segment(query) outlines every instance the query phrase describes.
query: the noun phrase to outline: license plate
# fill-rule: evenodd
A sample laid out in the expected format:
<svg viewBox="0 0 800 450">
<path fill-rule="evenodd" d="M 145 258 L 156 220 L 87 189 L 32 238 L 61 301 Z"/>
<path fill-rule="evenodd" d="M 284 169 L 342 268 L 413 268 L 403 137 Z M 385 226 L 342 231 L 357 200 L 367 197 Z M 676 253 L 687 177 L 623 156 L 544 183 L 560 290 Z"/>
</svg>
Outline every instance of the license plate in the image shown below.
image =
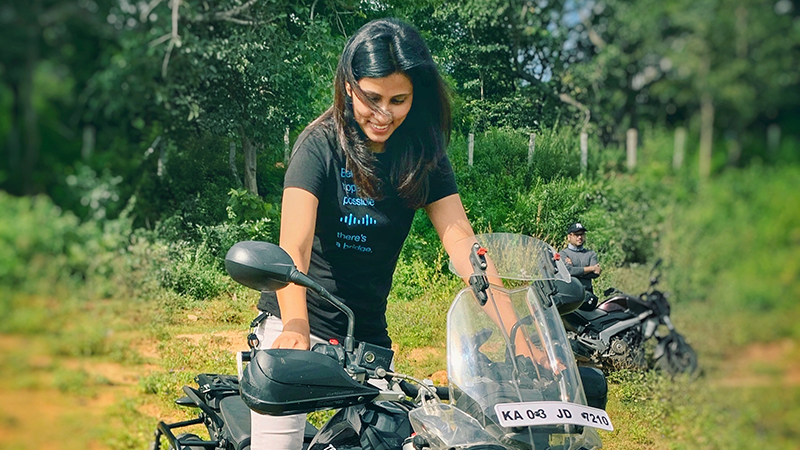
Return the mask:
<svg viewBox="0 0 800 450">
<path fill-rule="evenodd" d="M 504 427 L 569 424 L 593 427 L 609 431 L 613 431 L 613 426 L 607 414 L 604 410 L 567 402 L 523 402 L 519 403 L 504 403 L 495 405 L 495 409 L 500 425 Z"/>
</svg>

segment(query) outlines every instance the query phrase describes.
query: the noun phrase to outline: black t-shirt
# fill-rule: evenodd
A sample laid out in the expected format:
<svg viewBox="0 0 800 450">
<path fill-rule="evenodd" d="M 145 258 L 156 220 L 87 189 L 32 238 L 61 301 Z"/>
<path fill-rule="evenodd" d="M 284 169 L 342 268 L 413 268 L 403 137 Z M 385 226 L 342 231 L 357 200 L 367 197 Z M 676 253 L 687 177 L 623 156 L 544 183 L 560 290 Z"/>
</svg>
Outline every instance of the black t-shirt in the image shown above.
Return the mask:
<svg viewBox="0 0 800 450">
<path fill-rule="evenodd" d="M 387 331 L 385 312 L 393 273 L 403 244 L 409 232 L 415 211 L 405 206 L 386 176 L 381 176 L 384 198 L 378 201 L 358 196 L 351 172 L 345 168 L 345 157 L 339 146 L 331 122 L 323 123 L 301 134 L 296 144 L 285 177 L 284 188 L 297 187 L 312 193 L 319 201 L 308 275 L 351 308 L 355 316 L 355 339 L 387 347 L 392 344 Z M 311 332 L 324 339 L 336 338 L 342 340 L 346 332 L 347 320 L 345 315 L 335 307 L 308 290 L 307 301 Z M 457 192 L 454 175 L 449 160 L 445 157 L 429 177 L 429 193 L 425 204 L 429 204 Z M 276 295 L 272 292 L 263 294 L 258 305 L 259 309 L 280 316 Z M 380 173 L 387 173 L 391 156 L 388 151 L 382 154 L 376 154 L 378 166 L 387 168 Z"/>
</svg>

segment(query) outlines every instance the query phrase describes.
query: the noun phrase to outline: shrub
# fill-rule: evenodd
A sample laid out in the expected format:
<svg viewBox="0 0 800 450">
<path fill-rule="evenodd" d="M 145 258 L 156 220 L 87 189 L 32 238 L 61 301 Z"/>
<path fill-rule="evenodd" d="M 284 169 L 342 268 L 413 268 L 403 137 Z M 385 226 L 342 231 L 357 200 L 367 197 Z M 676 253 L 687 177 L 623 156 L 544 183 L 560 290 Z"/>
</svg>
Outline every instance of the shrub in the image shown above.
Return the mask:
<svg viewBox="0 0 800 450">
<path fill-rule="evenodd" d="M 668 217 L 664 253 L 671 263 L 670 279 L 683 299 L 709 298 L 721 307 L 759 311 L 788 307 L 796 303 L 794 299 L 800 295 L 800 258 L 797 254 L 800 238 L 800 194 L 796 187 L 800 184 L 800 171 L 797 167 L 771 168 L 756 165 L 745 169 L 728 171 L 712 182 L 701 184 L 691 200 L 675 204 Z"/>
<path fill-rule="evenodd" d="M 227 278 L 220 269 L 220 262 L 213 255 L 206 242 L 201 242 L 197 247 L 187 242 L 173 243 L 170 250 L 173 255 L 169 266 L 164 273 L 163 285 L 179 293 L 200 300 L 212 298 L 222 293 L 228 285 Z"/>
<path fill-rule="evenodd" d="M 130 223 L 123 212 L 122 217 L 113 221 L 87 221 L 82 223 L 73 213 L 63 211 L 45 197 L 16 197 L 0 192 L 0 207 L 4 212 L 0 218 L 0 285 L 13 289 L 27 290 L 33 292 L 43 292 L 54 283 L 63 281 L 80 282 L 109 276 L 111 272 L 110 262 L 120 250 L 124 248 L 130 235 Z"/>
</svg>

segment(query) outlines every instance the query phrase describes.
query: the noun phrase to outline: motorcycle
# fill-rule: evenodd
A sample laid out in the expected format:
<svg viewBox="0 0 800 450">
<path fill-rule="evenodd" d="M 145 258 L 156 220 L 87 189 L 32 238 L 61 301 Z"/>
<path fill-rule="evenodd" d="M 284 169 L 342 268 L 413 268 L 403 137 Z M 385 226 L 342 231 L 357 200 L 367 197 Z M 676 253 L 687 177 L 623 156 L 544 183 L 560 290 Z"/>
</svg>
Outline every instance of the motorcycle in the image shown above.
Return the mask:
<svg viewBox="0 0 800 450">
<path fill-rule="evenodd" d="M 615 288 L 609 288 L 603 293 L 607 298 L 597 305 L 595 298 L 588 301 L 577 310 L 562 317 L 576 357 L 580 363 L 590 364 L 608 373 L 621 369 L 643 370 L 655 368 L 671 376 L 681 374 L 696 375 L 698 371 L 697 355 L 685 338 L 677 331 L 670 318 L 671 309 L 666 294 L 656 288 L 660 278 L 661 260 L 658 260 L 651 271 L 648 289 L 638 296 L 629 295 Z M 648 363 L 644 345 L 653 337 L 657 341 L 652 357 L 652 363 Z M 666 326 L 666 333 L 658 332 Z"/>
<path fill-rule="evenodd" d="M 249 449 L 249 409 L 262 414 L 283 415 L 342 408 L 318 430 L 307 423 L 304 449 L 317 450 L 355 449 L 441 450 L 446 449 L 473 450 L 532 449 L 568 450 L 600 448 L 601 442 L 596 429 L 614 429 L 605 410 L 605 380 L 599 372 L 577 367 L 559 314 L 572 311 L 583 302 L 582 286 L 570 276 L 552 248 L 534 238 L 506 233 L 471 237 L 468 269 L 450 267 L 471 284 L 458 293 L 448 312 L 447 327 L 448 387 L 438 387 L 390 370 L 393 350 L 353 340 L 354 319 L 348 307 L 295 267 L 289 255 L 272 243 L 248 241 L 237 243 L 226 255 L 226 268 L 235 281 L 259 291 L 280 289 L 291 282 L 311 289 L 343 311 L 349 320 L 344 340 L 315 345 L 311 351 L 279 349 L 254 349 L 239 354 L 239 375 L 202 374 L 197 376 L 198 388 L 187 386 L 177 404 L 201 409 L 197 419 L 170 424 L 159 422 L 152 449 L 160 450 L 162 436 L 172 450 Z M 203 423 L 211 437 L 207 441 L 192 433 L 175 434 L 180 428 Z M 386 388 L 378 390 L 370 380 L 386 380 Z M 591 382 L 588 405 L 582 379 Z"/>
</svg>

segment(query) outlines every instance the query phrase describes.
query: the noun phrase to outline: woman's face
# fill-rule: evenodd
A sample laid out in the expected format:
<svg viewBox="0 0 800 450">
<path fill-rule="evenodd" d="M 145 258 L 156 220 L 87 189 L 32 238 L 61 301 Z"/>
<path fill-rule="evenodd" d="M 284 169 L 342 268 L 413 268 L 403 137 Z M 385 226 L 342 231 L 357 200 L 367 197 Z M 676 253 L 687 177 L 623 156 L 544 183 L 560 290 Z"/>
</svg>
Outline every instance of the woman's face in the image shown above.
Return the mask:
<svg viewBox="0 0 800 450">
<path fill-rule="evenodd" d="M 397 72 L 385 77 L 379 78 L 372 78 L 364 77 L 358 81 L 358 85 L 365 94 L 367 98 L 371 100 L 380 108 L 381 112 L 375 111 L 366 103 L 353 94 L 351 86 L 346 84 L 347 95 L 352 97 L 354 117 L 367 137 L 372 143 L 371 147 L 375 153 L 383 153 L 385 143 L 395 130 L 402 124 L 411 108 L 413 93 L 413 86 L 409 77 L 403 73 Z"/>
</svg>

